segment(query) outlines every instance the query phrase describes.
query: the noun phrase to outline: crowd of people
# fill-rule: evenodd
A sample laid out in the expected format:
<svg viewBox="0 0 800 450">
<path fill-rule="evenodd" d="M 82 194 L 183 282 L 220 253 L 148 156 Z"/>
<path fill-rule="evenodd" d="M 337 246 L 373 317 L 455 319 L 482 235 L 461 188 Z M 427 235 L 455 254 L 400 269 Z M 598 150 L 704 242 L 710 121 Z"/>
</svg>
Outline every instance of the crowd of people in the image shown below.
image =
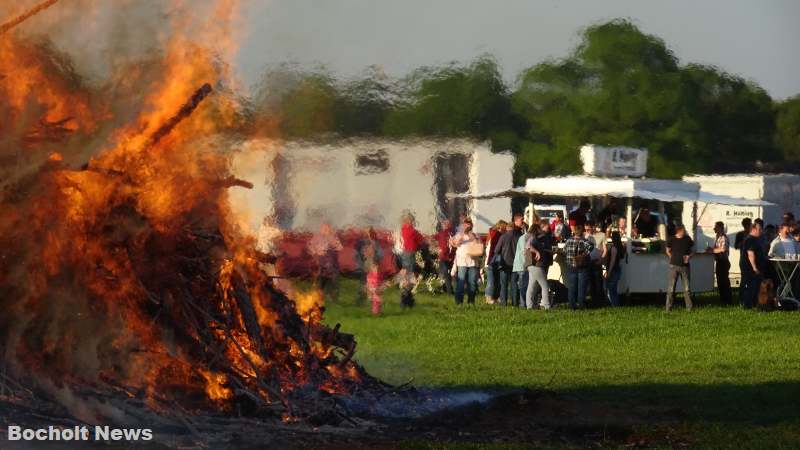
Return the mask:
<svg viewBox="0 0 800 450">
<path fill-rule="evenodd" d="M 548 279 L 549 268 L 553 265 L 558 243 L 562 241 L 567 297 L 570 307 L 574 309 L 583 308 L 588 295 L 595 301 L 614 306 L 621 305 L 617 289 L 622 270 L 621 261 L 625 256 L 621 232 L 613 225 L 606 227 L 587 219 L 588 205 L 587 201 L 573 212 L 566 223 L 560 212 L 552 220 L 534 219 L 532 224 L 524 223 L 523 214 L 514 214 L 511 222 L 499 221 L 490 229 L 485 241 L 485 249 L 474 251 L 475 244 L 481 241 L 472 230 L 472 221 L 465 217 L 457 231 L 449 227 L 449 221 L 444 221 L 437 237 L 441 256 L 454 248 L 455 258 L 440 263 L 444 268 L 439 272 L 455 278 L 455 303 L 462 304 L 466 292 L 468 304 L 474 304 L 479 277 L 485 281 L 485 303 L 531 309 L 550 309 L 553 305 L 553 290 Z"/>
<path fill-rule="evenodd" d="M 734 247 L 740 251 L 740 259 L 739 264 L 742 277 L 740 289 L 740 300 L 742 305 L 747 308 L 751 308 L 757 305 L 762 284 L 767 280 L 771 281 L 771 285 L 777 287 L 780 282 L 774 265 L 770 263 L 770 259 L 796 259 L 800 253 L 800 226 L 792 213 L 788 212 L 783 215 L 782 223 L 776 227 L 772 225 L 765 226 L 764 221 L 759 218 L 753 220 L 746 218 L 742 220 L 742 230 L 737 233 L 735 237 Z M 722 239 L 720 235 L 723 231 L 717 231 L 718 241 Z M 794 291 L 800 293 L 799 287 L 792 286 Z"/>
<path fill-rule="evenodd" d="M 360 276 L 363 289 L 358 298 L 370 300 L 373 314 L 380 314 L 382 302 L 380 291 L 393 281 L 400 287 L 402 306 L 411 308 L 414 304 L 414 296 L 423 272 L 435 273 L 441 281 L 443 291 L 453 296 L 456 304 L 475 304 L 480 280 L 484 284 L 485 303 L 531 309 L 550 309 L 559 290 L 547 278 L 557 254 L 563 257 L 562 268 L 566 298 L 571 309 L 582 309 L 590 296 L 595 305 L 622 306 L 618 289 L 628 252 L 625 241 L 627 226 L 626 218 L 599 214 L 597 223 L 589 218 L 589 203 L 585 201 L 565 219 L 559 212 L 550 220 L 534 218 L 533 223 L 526 224 L 522 214 L 514 214 L 509 222 L 499 220 L 483 239 L 475 233 L 471 219 L 462 215 L 457 225 L 443 218 L 436 233 L 428 238 L 416 229 L 413 214 L 404 215 L 399 232 L 394 237 L 394 251 L 399 269 L 393 280 L 384 280 L 381 268 L 384 253 L 372 227 L 366 229 L 356 248 Z M 797 258 L 800 253 L 800 229 L 793 215 L 787 212 L 778 227 L 765 226 L 762 219 L 743 219 L 741 231 L 735 235 L 734 248 L 741 251 L 740 268 L 742 276 L 740 303 L 747 308 L 755 306 L 762 282 L 770 278 L 776 287 L 779 283 L 771 258 Z M 718 221 L 714 227 L 716 235 L 713 245 L 698 251 L 684 226 L 678 224 L 668 227 L 665 251 L 668 261 L 666 310 L 671 311 L 677 283 L 681 281 L 686 309 L 691 310 L 693 306 L 690 284 L 690 266 L 693 255 L 700 251 L 714 254 L 716 278 L 721 304 L 733 304 L 730 278 L 729 241 L 724 224 Z M 320 266 L 317 275 L 320 287 L 330 299 L 336 299 L 336 254 L 343 246 L 329 227 L 324 224 L 309 244 L 309 250 Z M 638 237 L 658 235 L 658 223 L 644 206 L 636 216 L 631 232 Z"/>
</svg>

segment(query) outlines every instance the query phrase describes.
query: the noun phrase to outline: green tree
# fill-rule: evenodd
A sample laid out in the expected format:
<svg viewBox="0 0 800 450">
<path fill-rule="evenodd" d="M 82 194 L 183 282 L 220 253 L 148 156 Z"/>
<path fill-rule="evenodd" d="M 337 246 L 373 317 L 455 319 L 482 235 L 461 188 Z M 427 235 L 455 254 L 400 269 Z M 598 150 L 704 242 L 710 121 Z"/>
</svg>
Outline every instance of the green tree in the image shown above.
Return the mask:
<svg viewBox="0 0 800 450">
<path fill-rule="evenodd" d="M 578 168 L 577 154 L 581 144 L 622 145 L 648 149 L 650 153 L 649 175 L 663 177 L 678 177 L 686 173 L 708 171 L 723 161 L 741 165 L 751 160 L 752 152 L 757 151 L 767 160 L 776 156 L 770 141 L 773 116 L 770 110 L 770 99 L 763 90 L 740 79 L 703 66 L 680 67 L 677 59 L 661 39 L 643 33 L 627 20 L 614 20 L 585 29 L 581 43 L 567 59 L 539 64 L 523 72 L 512 98 L 514 109 L 531 124 L 525 138 L 532 143 L 521 146 L 526 153 L 519 163 L 533 165 L 517 169 L 536 175 L 574 171 Z"/>
<path fill-rule="evenodd" d="M 451 65 L 444 67 L 429 67 L 418 69 L 406 80 L 409 87 L 404 98 L 404 102 L 388 115 L 383 130 L 388 135 L 395 136 L 418 135 L 471 136 L 483 139 L 490 137 L 493 133 L 508 138 L 508 131 L 515 126 L 516 122 L 512 112 L 508 89 L 501 78 L 496 62 L 488 56 L 482 56 L 467 66 Z"/>
<path fill-rule="evenodd" d="M 791 161 L 800 161 L 800 95 L 782 101 L 776 105 L 776 118 L 775 141 L 785 159 Z"/>
<path fill-rule="evenodd" d="M 335 107 L 335 130 L 340 134 L 346 136 L 365 134 L 378 135 L 382 133 L 383 125 L 397 98 L 396 87 L 391 79 L 384 74 L 379 68 L 374 66 L 367 69 L 361 77 L 343 83 L 337 91 L 337 97 Z"/>
<path fill-rule="evenodd" d="M 310 70 L 301 70 L 297 66 L 285 64 L 265 72 L 260 81 L 251 108 L 254 115 L 254 127 L 276 127 L 283 136 L 291 138 L 303 138 L 335 131 L 335 114 L 338 94 L 335 79 L 328 71 L 321 67 Z"/>
</svg>

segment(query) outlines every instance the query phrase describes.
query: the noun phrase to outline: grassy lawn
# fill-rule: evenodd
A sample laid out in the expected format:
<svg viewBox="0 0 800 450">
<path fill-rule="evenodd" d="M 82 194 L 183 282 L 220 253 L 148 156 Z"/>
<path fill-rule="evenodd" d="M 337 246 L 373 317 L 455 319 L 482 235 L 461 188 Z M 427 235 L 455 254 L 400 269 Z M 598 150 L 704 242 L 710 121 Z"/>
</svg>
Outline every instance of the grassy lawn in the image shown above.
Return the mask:
<svg viewBox="0 0 800 450">
<path fill-rule="evenodd" d="M 340 322 L 344 331 L 355 333 L 358 343 L 357 360 L 373 374 L 395 384 L 413 380 L 414 385 L 461 388 L 526 388 L 544 390 L 600 404 L 631 405 L 632 409 L 655 405 L 664 410 L 674 410 L 683 419 L 669 425 L 692 435 L 695 443 L 711 447 L 800 447 L 800 317 L 799 313 L 745 311 L 737 307 L 718 307 L 712 297 L 699 298 L 698 307 L 690 314 L 679 308 L 668 314 L 655 305 L 595 309 L 575 312 L 567 310 L 529 311 L 493 306 L 457 307 L 450 296 L 417 294 L 417 306 L 411 311 L 401 311 L 397 290 L 384 292 L 384 315 L 372 318 L 368 305 L 356 306 L 357 283 L 345 279 L 338 303 L 327 305 L 326 322 Z M 653 430 L 664 424 L 651 423 Z"/>
</svg>

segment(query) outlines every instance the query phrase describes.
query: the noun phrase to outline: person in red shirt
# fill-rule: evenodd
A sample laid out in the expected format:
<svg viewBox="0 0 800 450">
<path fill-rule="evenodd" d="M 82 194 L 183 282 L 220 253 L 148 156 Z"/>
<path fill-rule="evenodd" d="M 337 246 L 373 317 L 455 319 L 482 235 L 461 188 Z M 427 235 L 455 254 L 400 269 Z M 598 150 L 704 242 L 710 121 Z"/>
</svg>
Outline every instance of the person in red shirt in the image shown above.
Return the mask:
<svg viewBox="0 0 800 450">
<path fill-rule="evenodd" d="M 451 273 L 455 250 L 450 244 L 450 239 L 454 236 L 454 232 L 451 221 L 445 218 L 440 223 L 440 230 L 436 233 L 435 238 L 439 251 L 438 259 L 439 261 L 438 267 L 439 271 L 439 276 L 443 283 L 444 291 L 448 294 L 453 294 L 452 278 Z"/>
<path fill-rule="evenodd" d="M 401 258 L 402 268 L 413 274 L 416 261 L 416 253 L 426 242 L 425 238 L 419 231 L 414 228 L 414 216 L 408 213 L 403 219 L 401 229 L 402 251 Z"/>
</svg>

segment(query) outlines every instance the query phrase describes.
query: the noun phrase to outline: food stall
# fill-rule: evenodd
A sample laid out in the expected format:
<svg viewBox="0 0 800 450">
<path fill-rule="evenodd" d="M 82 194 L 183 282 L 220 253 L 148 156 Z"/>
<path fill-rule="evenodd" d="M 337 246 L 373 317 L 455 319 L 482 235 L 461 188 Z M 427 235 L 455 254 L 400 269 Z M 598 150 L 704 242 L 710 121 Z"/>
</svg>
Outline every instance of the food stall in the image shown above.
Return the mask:
<svg viewBox="0 0 800 450">
<path fill-rule="evenodd" d="M 619 284 L 619 292 L 625 294 L 667 292 L 668 261 L 665 255 L 666 224 L 658 223 L 656 236 L 643 239 L 630 239 L 634 219 L 633 202 L 635 198 L 657 203 L 658 213 L 656 217 L 665 218 L 664 204 L 668 202 L 692 202 L 695 221 L 698 200 L 724 204 L 747 205 L 760 205 L 766 202 L 718 195 L 711 196 L 701 192 L 699 184 L 677 180 L 638 178 L 607 178 L 588 175 L 575 176 L 533 178 L 527 180 L 525 186 L 499 191 L 476 193 L 450 194 L 455 198 L 486 198 L 520 196 L 527 197 L 530 206 L 526 210 L 526 222 L 531 223 L 536 210 L 535 205 L 537 198 L 590 199 L 594 205 L 606 203 L 613 198 L 624 200 L 624 209 L 622 213 L 626 218 L 627 229 L 622 230 L 627 254 L 622 263 L 623 274 Z M 691 289 L 695 292 L 706 292 L 714 289 L 714 259 L 712 254 L 704 253 L 704 246 L 691 260 Z M 563 282 L 563 258 L 557 257 L 548 274 L 548 278 Z M 696 230 L 694 226 L 686 225 L 687 230 Z"/>
</svg>

